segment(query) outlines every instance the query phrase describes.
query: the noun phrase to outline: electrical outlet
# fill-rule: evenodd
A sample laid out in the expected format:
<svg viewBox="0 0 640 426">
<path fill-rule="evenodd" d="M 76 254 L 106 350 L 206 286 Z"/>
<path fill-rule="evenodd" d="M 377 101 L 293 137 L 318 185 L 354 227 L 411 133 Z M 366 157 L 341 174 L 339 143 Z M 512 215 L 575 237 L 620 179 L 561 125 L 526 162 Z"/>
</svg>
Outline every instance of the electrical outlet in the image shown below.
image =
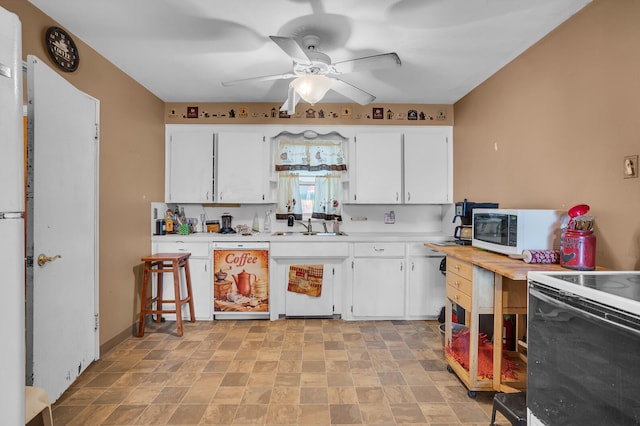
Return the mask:
<svg viewBox="0 0 640 426">
<path fill-rule="evenodd" d="M 153 219 L 157 219 L 158 217 L 158 210 L 159 209 L 155 208 L 153 210 Z"/>
<path fill-rule="evenodd" d="M 436 120 L 445 120 L 446 118 L 446 114 L 444 110 L 439 110 L 437 113 Z"/>
</svg>

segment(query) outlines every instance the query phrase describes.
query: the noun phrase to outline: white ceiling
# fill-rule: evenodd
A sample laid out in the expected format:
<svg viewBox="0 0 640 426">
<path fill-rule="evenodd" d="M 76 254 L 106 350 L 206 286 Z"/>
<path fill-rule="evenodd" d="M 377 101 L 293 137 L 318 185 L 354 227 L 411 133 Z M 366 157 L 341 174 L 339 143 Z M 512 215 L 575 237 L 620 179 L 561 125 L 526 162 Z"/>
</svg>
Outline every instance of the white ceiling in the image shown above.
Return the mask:
<svg viewBox="0 0 640 426">
<path fill-rule="evenodd" d="M 286 98 L 289 79 L 223 87 L 220 82 L 292 71 L 292 61 L 268 36 L 273 35 L 299 37 L 311 33 L 320 37 L 319 50 L 329 55 L 333 62 L 396 51 L 402 62 L 402 67 L 346 74 L 341 79 L 376 96 L 376 103 L 399 103 L 453 104 L 592 0 L 240 0 L 223 2 L 208 0 L 28 0 L 165 102 L 283 102 Z M 327 102 L 351 102 L 331 90 L 323 100 Z M 78 73 L 82 72 L 82 52 Z"/>
</svg>

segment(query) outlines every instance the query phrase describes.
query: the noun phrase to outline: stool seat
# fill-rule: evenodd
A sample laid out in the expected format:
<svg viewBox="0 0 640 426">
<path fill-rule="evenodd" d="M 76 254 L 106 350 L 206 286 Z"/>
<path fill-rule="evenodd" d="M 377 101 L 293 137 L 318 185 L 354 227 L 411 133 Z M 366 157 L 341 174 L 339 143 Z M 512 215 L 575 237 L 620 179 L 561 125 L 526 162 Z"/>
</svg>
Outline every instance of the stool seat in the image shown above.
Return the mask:
<svg viewBox="0 0 640 426">
<path fill-rule="evenodd" d="M 500 412 L 513 426 L 527 426 L 526 415 L 526 392 L 518 392 L 516 393 L 496 393 L 494 396 L 493 403 L 492 416 L 490 426 L 494 426 L 495 424 L 496 411 Z"/>
<path fill-rule="evenodd" d="M 138 333 L 138 337 L 144 337 L 145 317 L 149 314 L 156 314 L 156 322 L 160 322 L 162 313 L 176 313 L 177 336 L 183 336 L 182 309 L 183 304 L 189 304 L 190 322 L 195 322 L 194 307 L 189 266 L 189 258 L 192 254 L 187 252 L 180 253 L 157 253 L 141 258 L 144 263 L 144 269 L 142 287 L 140 317 Z M 174 299 L 163 299 L 163 273 L 173 273 Z M 156 297 L 148 297 L 147 291 L 151 277 L 153 273 L 157 274 L 156 281 Z M 180 268 L 184 269 L 185 283 L 187 293 L 186 297 L 182 297 L 180 287 Z M 175 305 L 175 309 L 164 309 L 164 304 L 171 304 Z"/>
</svg>

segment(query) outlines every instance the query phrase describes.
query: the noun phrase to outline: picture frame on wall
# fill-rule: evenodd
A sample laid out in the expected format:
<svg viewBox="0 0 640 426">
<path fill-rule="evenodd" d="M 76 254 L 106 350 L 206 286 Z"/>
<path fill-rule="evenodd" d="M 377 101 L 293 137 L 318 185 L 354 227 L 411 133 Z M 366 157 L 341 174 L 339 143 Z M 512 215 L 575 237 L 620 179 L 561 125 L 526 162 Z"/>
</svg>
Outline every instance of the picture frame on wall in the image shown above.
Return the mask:
<svg viewBox="0 0 640 426">
<path fill-rule="evenodd" d="M 630 156 L 624 156 L 623 170 L 624 178 L 638 178 L 638 155 L 634 155 Z"/>
</svg>

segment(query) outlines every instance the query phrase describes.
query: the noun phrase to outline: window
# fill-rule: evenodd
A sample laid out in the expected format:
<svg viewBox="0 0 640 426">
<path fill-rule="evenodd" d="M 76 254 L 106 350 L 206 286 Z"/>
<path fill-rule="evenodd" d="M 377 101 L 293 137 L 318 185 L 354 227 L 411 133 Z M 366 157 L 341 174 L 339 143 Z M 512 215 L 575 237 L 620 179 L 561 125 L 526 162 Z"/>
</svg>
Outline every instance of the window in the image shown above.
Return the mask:
<svg viewBox="0 0 640 426">
<path fill-rule="evenodd" d="M 318 135 L 312 132 L 306 132 L 302 134 L 292 134 L 285 132 L 274 138 L 276 143 L 276 154 L 275 169 L 278 173 L 278 203 L 276 209 L 276 219 L 286 219 L 292 214 L 297 220 L 302 220 L 303 216 L 329 220 L 337 219 L 341 221 L 341 180 L 342 172 L 346 171 L 346 166 L 343 148 L 344 138 L 335 132 L 325 135 Z"/>
</svg>

